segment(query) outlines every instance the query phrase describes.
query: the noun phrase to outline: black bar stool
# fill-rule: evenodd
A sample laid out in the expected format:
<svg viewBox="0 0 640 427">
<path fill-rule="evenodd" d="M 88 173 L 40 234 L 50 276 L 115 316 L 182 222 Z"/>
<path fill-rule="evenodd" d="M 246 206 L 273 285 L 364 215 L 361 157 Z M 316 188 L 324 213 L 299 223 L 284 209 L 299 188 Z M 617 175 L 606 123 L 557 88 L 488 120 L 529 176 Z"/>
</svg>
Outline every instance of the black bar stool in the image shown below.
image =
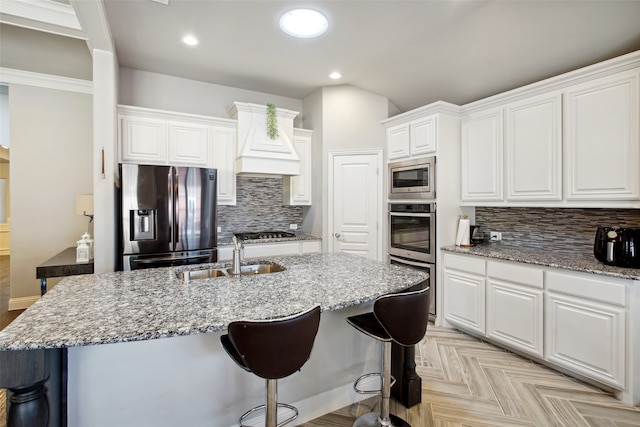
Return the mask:
<svg viewBox="0 0 640 427">
<path fill-rule="evenodd" d="M 247 427 L 243 422 L 249 415 L 264 409 L 266 413 L 265 427 L 279 427 L 297 418 L 298 410 L 293 406 L 277 402 L 277 380 L 288 376 L 301 369 L 309 358 L 319 326 L 320 316 L 320 307 L 318 306 L 292 316 L 264 321 L 238 321 L 230 323 L 228 327 L 228 334 L 221 336 L 221 342 L 224 348 L 234 361 L 242 368 L 266 380 L 266 403 L 251 409 L 241 416 L 239 422 L 240 426 Z M 279 423 L 277 421 L 277 407 L 286 407 L 295 413 L 289 418 Z"/>
<path fill-rule="evenodd" d="M 382 367 L 382 374 L 366 374 L 358 378 L 354 385 L 354 389 L 361 394 L 382 392 L 381 411 L 364 414 L 354 422 L 353 427 L 396 426 L 411 427 L 408 423 L 402 419 L 389 413 L 389 407 L 391 383 L 391 356 L 392 340 L 400 345 L 407 346 L 415 345 L 425 336 L 428 320 L 428 311 L 430 295 L 428 286 L 422 289 L 415 291 L 384 295 L 376 300 L 372 312 L 354 316 L 348 317 L 347 322 L 361 332 L 375 339 L 383 342 Z M 382 381 L 381 390 L 360 390 L 359 381 L 372 376 L 380 376 Z"/>
</svg>

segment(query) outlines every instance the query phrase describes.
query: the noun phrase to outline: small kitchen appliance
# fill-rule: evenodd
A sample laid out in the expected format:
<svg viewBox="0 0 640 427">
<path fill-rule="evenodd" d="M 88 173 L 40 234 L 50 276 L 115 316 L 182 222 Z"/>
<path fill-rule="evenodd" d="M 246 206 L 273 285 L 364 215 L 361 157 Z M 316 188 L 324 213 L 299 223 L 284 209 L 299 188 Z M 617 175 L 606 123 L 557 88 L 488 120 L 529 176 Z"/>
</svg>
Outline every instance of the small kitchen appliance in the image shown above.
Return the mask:
<svg viewBox="0 0 640 427">
<path fill-rule="evenodd" d="M 605 264 L 614 266 L 640 268 L 640 228 L 604 227 L 598 227 L 596 233 L 594 244 L 594 255 L 597 260 Z"/>
</svg>

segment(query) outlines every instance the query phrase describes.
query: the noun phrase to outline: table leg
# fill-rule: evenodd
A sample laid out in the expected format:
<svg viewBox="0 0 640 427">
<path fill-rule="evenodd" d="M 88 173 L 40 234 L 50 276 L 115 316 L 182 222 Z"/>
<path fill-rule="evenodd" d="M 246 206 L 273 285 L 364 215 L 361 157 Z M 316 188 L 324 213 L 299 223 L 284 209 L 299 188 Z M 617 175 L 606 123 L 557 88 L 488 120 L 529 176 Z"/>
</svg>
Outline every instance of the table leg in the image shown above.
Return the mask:
<svg viewBox="0 0 640 427">
<path fill-rule="evenodd" d="M 42 278 L 41 281 L 41 285 L 40 289 L 41 295 L 42 296 L 46 293 L 47 289 L 47 280 L 46 278 Z"/>
</svg>

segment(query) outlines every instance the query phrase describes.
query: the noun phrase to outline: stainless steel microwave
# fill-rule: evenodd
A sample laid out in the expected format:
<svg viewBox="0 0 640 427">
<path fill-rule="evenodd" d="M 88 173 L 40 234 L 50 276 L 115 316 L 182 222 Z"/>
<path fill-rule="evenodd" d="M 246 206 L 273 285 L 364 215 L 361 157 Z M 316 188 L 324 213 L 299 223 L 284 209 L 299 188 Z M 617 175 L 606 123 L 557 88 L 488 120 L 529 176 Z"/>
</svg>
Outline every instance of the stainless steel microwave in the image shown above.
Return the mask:
<svg viewBox="0 0 640 427">
<path fill-rule="evenodd" d="M 436 195 L 435 184 L 435 156 L 409 160 L 389 164 L 389 199 L 435 199 Z"/>
</svg>

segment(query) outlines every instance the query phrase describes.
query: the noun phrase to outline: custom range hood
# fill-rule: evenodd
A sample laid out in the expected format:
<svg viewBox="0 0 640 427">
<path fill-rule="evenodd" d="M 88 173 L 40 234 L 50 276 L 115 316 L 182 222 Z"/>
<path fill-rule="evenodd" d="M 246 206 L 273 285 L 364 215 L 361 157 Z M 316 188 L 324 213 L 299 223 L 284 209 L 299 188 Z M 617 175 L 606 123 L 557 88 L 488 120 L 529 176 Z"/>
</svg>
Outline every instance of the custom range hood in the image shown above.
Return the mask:
<svg viewBox="0 0 640 427">
<path fill-rule="evenodd" d="M 293 144 L 293 120 L 300 113 L 293 111 L 276 108 L 277 136 L 272 140 L 268 134 L 267 123 L 267 106 L 248 103 L 235 102 L 228 110 L 229 115 L 237 121 L 237 141 L 236 174 L 264 174 L 287 175 L 300 175 L 300 161 Z"/>
</svg>

